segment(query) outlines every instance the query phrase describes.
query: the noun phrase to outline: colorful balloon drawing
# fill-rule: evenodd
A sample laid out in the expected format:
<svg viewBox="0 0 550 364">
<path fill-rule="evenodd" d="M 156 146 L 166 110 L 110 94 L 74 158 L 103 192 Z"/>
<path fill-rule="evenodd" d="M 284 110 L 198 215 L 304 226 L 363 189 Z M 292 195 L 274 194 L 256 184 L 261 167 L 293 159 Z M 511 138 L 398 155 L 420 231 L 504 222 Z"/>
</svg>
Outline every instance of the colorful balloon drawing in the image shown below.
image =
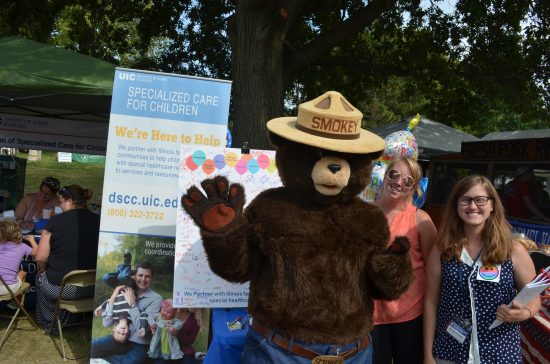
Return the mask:
<svg viewBox="0 0 550 364">
<path fill-rule="evenodd" d="M 271 173 L 273 173 L 277 170 L 276 163 L 276 162 L 273 158 L 270 162 L 269 166 L 267 167 L 267 171 Z"/>
<path fill-rule="evenodd" d="M 226 165 L 226 160 L 224 155 L 220 154 L 217 154 L 213 159 L 214 162 L 217 169 L 219 170 L 223 169 Z"/>
<path fill-rule="evenodd" d="M 193 161 L 197 166 L 200 166 L 205 162 L 206 158 L 206 154 L 204 151 L 200 150 L 196 150 L 192 155 Z"/>
<path fill-rule="evenodd" d="M 208 175 L 212 174 L 215 170 L 215 164 L 213 160 L 209 159 L 207 159 L 202 165 L 202 170 Z"/>
<path fill-rule="evenodd" d="M 238 162 L 235 166 L 235 170 L 241 175 L 243 175 L 247 170 L 247 166 L 248 162 L 245 160 L 242 159 L 238 161 Z"/>
<path fill-rule="evenodd" d="M 261 169 L 265 169 L 269 166 L 271 161 L 270 158 L 265 154 L 261 154 L 257 159 L 258 164 Z"/>
<path fill-rule="evenodd" d="M 260 169 L 258 162 L 254 159 L 252 159 L 248 161 L 247 165 L 247 169 L 253 174 L 257 173 Z"/>
<path fill-rule="evenodd" d="M 225 156 L 225 160 L 228 166 L 232 168 L 236 165 L 239 160 L 239 158 L 236 153 L 232 152 L 228 152 Z"/>
<path fill-rule="evenodd" d="M 189 156 L 186 160 L 186 165 L 191 171 L 195 171 L 198 167 L 194 162 L 192 156 Z"/>
</svg>

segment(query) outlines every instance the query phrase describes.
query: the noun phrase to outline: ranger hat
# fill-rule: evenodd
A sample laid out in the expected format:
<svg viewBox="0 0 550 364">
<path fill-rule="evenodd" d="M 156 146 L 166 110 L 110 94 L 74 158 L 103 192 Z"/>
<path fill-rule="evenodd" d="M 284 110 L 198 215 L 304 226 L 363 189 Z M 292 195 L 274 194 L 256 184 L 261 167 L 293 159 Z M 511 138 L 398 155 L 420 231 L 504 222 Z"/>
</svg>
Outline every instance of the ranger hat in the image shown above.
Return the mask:
<svg viewBox="0 0 550 364">
<path fill-rule="evenodd" d="M 385 143 L 382 138 L 373 133 L 361 128 L 362 113 L 349 103 L 339 92 L 329 91 L 311 101 L 300 104 L 298 108 L 298 115 L 293 117 L 281 117 L 270 120 L 266 125 L 269 131 L 286 139 L 296 142 L 332 151 L 360 154 L 364 154 L 382 151 L 385 147 Z"/>
</svg>

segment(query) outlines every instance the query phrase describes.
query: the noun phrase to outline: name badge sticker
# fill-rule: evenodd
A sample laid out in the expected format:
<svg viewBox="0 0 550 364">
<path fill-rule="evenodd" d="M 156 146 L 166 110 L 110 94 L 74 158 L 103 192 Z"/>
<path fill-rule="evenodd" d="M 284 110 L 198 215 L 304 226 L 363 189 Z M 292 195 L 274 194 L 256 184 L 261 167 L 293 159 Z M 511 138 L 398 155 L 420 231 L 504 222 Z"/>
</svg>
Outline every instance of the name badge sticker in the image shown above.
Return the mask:
<svg viewBox="0 0 550 364">
<path fill-rule="evenodd" d="M 502 265 L 499 264 L 495 265 L 485 265 L 481 266 L 478 270 L 477 276 L 477 280 L 495 283 L 499 283 L 500 279 L 501 266 Z"/>
</svg>

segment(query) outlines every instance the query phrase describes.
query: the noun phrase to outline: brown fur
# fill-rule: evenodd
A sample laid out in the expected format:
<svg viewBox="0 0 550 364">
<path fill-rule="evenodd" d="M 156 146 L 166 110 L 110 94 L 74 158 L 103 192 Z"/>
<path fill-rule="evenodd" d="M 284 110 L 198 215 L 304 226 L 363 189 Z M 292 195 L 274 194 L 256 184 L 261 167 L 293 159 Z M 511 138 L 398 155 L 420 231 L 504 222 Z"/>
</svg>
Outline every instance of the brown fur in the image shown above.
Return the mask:
<svg viewBox="0 0 550 364">
<path fill-rule="evenodd" d="M 231 229 L 223 233 L 215 233 L 202 230 L 204 244 L 212 270 L 225 279 L 235 282 L 250 282 L 249 313 L 262 324 L 306 342 L 344 344 L 366 335 L 372 328 L 373 298 L 395 299 L 407 289 L 413 278 L 406 237 L 396 241 L 397 251 L 389 250 L 389 229 L 384 215 L 380 209 L 356 197 L 365 187 L 369 180 L 373 155 L 361 155 L 330 152 L 302 145 L 271 135 L 272 141 L 277 145 L 277 165 L 284 187 L 264 191 L 251 202 L 243 216 L 238 217 Z M 313 166 L 324 155 L 333 155 L 345 159 L 350 165 L 351 175 L 347 185 L 337 196 L 325 196 L 315 190 L 311 176 Z"/>
</svg>

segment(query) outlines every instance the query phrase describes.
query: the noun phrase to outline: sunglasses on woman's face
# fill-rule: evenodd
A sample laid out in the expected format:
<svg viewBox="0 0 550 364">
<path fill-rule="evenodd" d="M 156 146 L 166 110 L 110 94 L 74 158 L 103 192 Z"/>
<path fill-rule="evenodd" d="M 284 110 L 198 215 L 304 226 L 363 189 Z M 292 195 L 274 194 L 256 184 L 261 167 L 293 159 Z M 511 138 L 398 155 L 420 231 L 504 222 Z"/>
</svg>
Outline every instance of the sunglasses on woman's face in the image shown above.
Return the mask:
<svg viewBox="0 0 550 364">
<path fill-rule="evenodd" d="M 71 196 L 69 189 L 68 190 L 67 186 L 65 186 L 58 191 L 58 195 L 64 198 L 65 199 L 70 198 Z"/>
<path fill-rule="evenodd" d="M 59 188 L 59 183 L 56 179 L 49 177 L 47 177 L 41 182 L 45 185 L 55 190 Z"/>
<path fill-rule="evenodd" d="M 400 179 L 402 180 L 402 183 L 405 188 L 411 188 L 415 185 L 415 181 L 413 177 L 403 174 L 400 172 L 396 170 L 390 170 L 387 175 L 387 178 L 391 181 L 396 181 Z"/>
</svg>

